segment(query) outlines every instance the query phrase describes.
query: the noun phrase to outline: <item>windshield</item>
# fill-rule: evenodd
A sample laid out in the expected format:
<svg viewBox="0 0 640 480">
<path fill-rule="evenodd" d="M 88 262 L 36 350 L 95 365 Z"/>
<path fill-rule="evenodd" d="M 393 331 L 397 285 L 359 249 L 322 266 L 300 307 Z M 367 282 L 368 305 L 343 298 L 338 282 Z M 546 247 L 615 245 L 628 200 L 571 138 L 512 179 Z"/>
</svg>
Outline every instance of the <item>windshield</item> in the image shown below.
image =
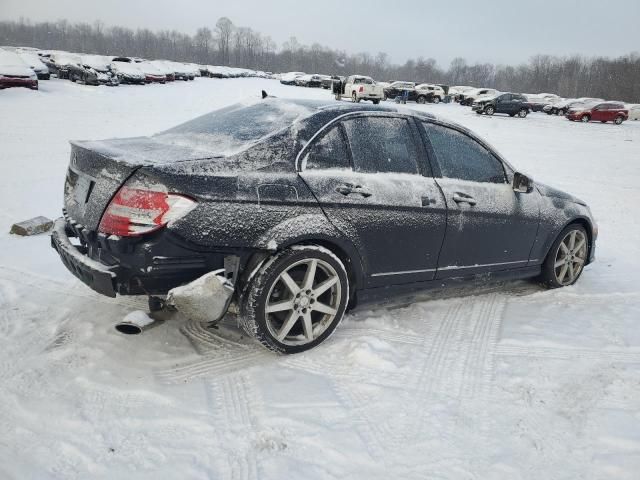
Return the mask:
<svg viewBox="0 0 640 480">
<path fill-rule="evenodd" d="M 194 148 L 205 149 L 220 155 L 231 155 L 243 150 L 256 143 L 263 138 L 289 126 L 293 123 L 314 113 L 314 108 L 301 102 L 297 103 L 288 102 L 275 99 L 268 99 L 252 105 L 237 104 L 209 113 L 154 136 L 160 140 Z"/>
</svg>

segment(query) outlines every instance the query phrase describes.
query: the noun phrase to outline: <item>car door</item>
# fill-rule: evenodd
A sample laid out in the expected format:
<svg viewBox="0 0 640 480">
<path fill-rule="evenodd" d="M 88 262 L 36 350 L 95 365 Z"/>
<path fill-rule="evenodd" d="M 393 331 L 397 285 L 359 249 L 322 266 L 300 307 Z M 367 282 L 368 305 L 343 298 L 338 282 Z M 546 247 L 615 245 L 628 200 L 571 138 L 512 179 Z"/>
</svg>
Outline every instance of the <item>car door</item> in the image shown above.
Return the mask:
<svg viewBox="0 0 640 480">
<path fill-rule="evenodd" d="M 496 100 L 496 113 L 511 113 L 512 108 L 511 107 L 511 94 L 505 94 L 500 96 Z"/>
<path fill-rule="evenodd" d="M 607 121 L 607 116 L 606 105 L 600 104 L 592 108 L 591 115 L 591 119 L 595 121 Z"/>
<path fill-rule="evenodd" d="M 437 183 L 441 187 L 447 203 L 448 217 L 445 238 L 438 262 L 437 278 L 447 278 L 527 266 L 531 249 L 536 237 L 539 221 L 539 195 L 536 190 L 529 193 L 516 193 L 508 181 L 504 164 L 489 149 L 467 134 L 454 128 L 425 121 L 421 122 L 427 139 Z"/>
<path fill-rule="evenodd" d="M 416 126 L 412 119 L 401 115 L 374 112 L 350 115 L 328 126 L 301 152 L 299 164 L 301 176 L 313 192 L 328 218 L 358 248 L 364 263 L 368 287 L 433 280 L 446 227 L 446 203 L 441 191 L 431 174 L 426 153 Z"/>
</svg>

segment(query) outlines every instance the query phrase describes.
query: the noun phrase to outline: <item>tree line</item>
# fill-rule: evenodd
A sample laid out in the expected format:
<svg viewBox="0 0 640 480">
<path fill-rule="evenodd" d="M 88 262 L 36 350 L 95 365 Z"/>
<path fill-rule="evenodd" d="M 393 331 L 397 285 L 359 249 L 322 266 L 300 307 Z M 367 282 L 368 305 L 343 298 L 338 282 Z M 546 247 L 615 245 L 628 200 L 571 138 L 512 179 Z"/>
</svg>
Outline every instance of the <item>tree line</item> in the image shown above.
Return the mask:
<svg viewBox="0 0 640 480">
<path fill-rule="evenodd" d="M 248 27 L 236 26 L 227 17 L 221 17 L 213 27 L 200 27 L 193 36 L 173 30 L 130 29 L 116 26 L 108 27 L 101 22 L 87 23 L 71 23 L 65 20 L 35 23 L 24 19 L 16 21 L 0 21 L 0 44 L 108 55 L 126 55 L 154 59 L 158 58 L 186 62 L 240 67 L 274 72 L 301 71 L 312 73 L 347 75 L 355 73 L 369 75 L 379 80 L 399 80 L 495 88 L 499 90 L 532 93 L 549 92 L 565 97 L 595 97 L 640 103 L 640 55 L 633 53 L 615 58 L 601 57 L 536 55 L 520 65 L 499 65 L 488 63 L 469 64 L 462 58 L 454 58 L 447 69 L 440 67 L 434 59 L 422 57 L 408 60 L 402 65 L 393 64 L 386 53 L 352 53 L 323 46 L 318 43 L 303 46 L 294 36 L 279 46 L 269 37 Z"/>
</svg>

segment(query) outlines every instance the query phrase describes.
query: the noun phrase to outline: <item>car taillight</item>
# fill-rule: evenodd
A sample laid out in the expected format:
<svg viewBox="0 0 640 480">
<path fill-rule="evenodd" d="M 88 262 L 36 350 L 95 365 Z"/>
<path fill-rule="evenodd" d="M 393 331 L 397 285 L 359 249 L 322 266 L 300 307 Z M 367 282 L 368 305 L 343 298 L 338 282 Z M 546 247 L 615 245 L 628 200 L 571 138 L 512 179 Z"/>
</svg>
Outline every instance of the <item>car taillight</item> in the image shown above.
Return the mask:
<svg viewBox="0 0 640 480">
<path fill-rule="evenodd" d="M 196 202 L 188 197 L 179 194 L 167 193 L 163 186 L 134 185 L 123 185 L 110 202 L 100 222 L 99 231 L 106 234 L 128 237 L 137 236 L 160 229 L 172 221 L 182 217 L 195 207 Z"/>
<path fill-rule="evenodd" d="M 365 87 L 361 86 L 360 85 L 359 90 L 360 93 L 364 92 L 364 88 Z"/>
</svg>

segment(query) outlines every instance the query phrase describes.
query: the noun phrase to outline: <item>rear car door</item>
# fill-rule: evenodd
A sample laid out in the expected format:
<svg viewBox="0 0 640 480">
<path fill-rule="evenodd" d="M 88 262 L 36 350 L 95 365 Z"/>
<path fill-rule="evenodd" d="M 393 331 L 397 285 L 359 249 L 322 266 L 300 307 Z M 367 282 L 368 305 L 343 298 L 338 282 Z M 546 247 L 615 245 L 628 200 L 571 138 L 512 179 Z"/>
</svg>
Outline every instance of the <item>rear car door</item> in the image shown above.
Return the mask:
<svg viewBox="0 0 640 480">
<path fill-rule="evenodd" d="M 509 94 L 504 94 L 496 98 L 496 113 L 512 113 L 512 108 L 511 104 L 512 96 Z"/>
<path fill-rule="evenodd" d="M 301 153 L 299 166 L 301 176 L 313 192 L 330 221 L 349 238 L 361 254 L 364 264 L 368 287 L 433 280 L 446 225 L 446 204 L 440 189 L 432 176 L 424 148 L 417 128 L 411 117 L 377 112 L 351 115 L 326 127 Z"/>
<path fill-rule="evenodd" d="M 450 127 L 425 121 L 421 122 L 428 140 L 428 147 L 433 159 L 434 175 L 445 196 L 448 209 L 448 218 L 445 238 L 438 262 L 437 278 L 447 278 L 527 266 L 531 249 L 536 237 L 539 220 L 539 195 L 536 190 L 530 193 L 520 193 L 514 192 L 503 163 L 487 148 L 478 141 L 465 133 Z"/>
</svg>

